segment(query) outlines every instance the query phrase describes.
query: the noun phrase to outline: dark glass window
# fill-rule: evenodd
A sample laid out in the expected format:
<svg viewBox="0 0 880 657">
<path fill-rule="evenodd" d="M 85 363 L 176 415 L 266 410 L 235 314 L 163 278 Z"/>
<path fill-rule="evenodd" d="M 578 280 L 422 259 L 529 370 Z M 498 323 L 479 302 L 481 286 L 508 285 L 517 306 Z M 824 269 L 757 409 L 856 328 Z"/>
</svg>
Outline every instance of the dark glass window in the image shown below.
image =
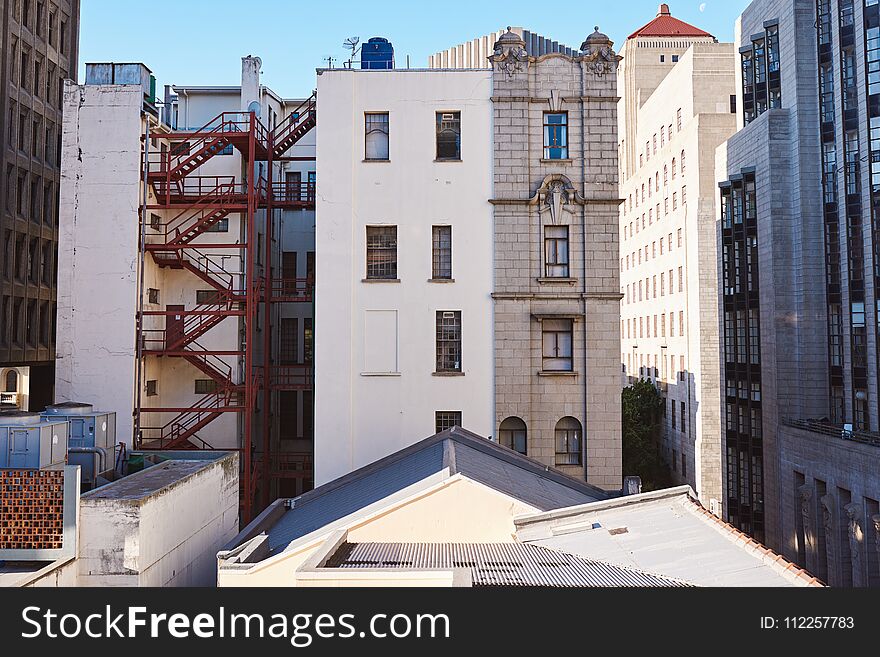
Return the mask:
<svg viewBox="0 0 880 657">
<path fill-rule="evenodd" d="M 436 280 L 450 280 L 452 277 L 452 226 L 433 226 L 432 233 L 432 278 Z"/>
<path fill-rule="evenodd" d="M 525 422 L 521 419 L 517 417 L 511 417 L 506 419 L 501 423 L 499 431 L 499 443 L 504 446 L 509 448 L 522 454 L 527 454 L 527 428 Z"/>
<path fill-rule="evenodd" d="M 462 417 L 461 411 L 435 411 L 435 432 L 440 433 L 448 429 L 455 427 L 461 427 Z"/>
<path fill-rule="evenodd" d="M 544 230 L 545 254 L 545 277 L 550 278 L 568 278 L 569 274 L 569 226 L 545 226 Z"/>
<path fill-rule="evenodd" d="M 438 160 L 461 160 L 461 116 L 460 112 L 436 112 L 436 156 Z"/>
</svg>

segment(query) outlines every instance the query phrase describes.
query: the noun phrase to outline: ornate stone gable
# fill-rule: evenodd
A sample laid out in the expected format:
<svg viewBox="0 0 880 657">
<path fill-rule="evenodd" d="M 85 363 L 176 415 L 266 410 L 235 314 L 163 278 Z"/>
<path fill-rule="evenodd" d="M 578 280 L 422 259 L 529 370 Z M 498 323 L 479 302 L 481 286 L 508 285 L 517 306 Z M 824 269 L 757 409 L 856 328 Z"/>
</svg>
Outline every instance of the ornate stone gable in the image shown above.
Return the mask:
<svg viewBox="0 0 880 657">
<path fill-rule="evenodd" d="M 509 25 L 506 33 L 501 36 L 494 46 L 494 52 L 489 58 L 500 71 L 511 77 L 528 68 L 529 57 L 525 48 L 525 42 L 517 35 L 511 31 L 511 27 Z"/>
</svg>

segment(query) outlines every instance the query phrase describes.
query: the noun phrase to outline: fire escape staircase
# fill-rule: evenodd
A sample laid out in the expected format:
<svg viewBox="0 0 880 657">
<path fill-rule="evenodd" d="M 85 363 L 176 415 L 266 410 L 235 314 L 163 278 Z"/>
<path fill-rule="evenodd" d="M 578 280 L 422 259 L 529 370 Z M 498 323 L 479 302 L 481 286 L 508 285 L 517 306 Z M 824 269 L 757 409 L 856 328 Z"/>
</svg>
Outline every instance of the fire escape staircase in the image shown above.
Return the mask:
<svg viewBox="0 0 880 657">
<path fill-rule="evenodd" d="M 277 126 L 271 136 L 271 141 L 273 154 L 276 158 L 280 157 L 317 125 L 316 98 L 316 91 L 289 115 L 287 119 Z"/>
</svg>

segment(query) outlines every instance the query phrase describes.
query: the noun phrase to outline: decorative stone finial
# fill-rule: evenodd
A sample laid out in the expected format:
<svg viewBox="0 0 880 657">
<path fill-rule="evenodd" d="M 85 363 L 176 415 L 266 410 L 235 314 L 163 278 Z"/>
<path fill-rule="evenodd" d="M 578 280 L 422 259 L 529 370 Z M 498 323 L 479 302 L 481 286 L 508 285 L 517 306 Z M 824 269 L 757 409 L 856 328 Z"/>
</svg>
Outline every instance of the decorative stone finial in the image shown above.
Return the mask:
<svg viewBox="0 0 880 657">
<path fill-rule="evenodd" d="M 618 62 L 622 59 L 613 51 L 613 43 L 607 35 L 599 31 L 599 27 L 597 25 L 594 32 L 585 39 L 580 48 L 588 70 L 601 77 L 615 70 Z"/>
<path fill-rule="evenodd" d="M 500 36 L 494 45 L 494 53 L 488 58 L 493 64 L 497 64 L 499 69 L 511 77 L 517 73 L 523 71 L 528 64 L 528 56 L 525 46 L 525 41 L 518 35 L 512 31 L 512 27 L 508 26 L 506 32 Z"/>
</svg>

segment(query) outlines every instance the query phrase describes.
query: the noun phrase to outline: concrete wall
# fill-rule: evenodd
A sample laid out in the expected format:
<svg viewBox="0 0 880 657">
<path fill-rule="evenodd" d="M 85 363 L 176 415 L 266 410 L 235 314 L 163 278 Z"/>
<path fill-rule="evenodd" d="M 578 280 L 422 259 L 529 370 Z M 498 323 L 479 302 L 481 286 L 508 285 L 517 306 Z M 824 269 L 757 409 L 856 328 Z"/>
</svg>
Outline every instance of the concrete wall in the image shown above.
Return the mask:
<svg viewBox="0 0 880 657">
<path fill-rule="evenodd" d="M 320 485 L 435 433 L 435 411 L 461 411 L 463 426 L 482 435 L 492 435 L 492 284 L 491 143 L 491 71 L 367 71 L 338 69 L 322 72 L 318 79 L 321 114 L 317 139 L 318 160 L 316 334 L 315 485 Z M 398 225 L 398 282 L 364 282 L 366 225 Z M 435 376 L 435 312 L 454 309 L 462 312 L 463 376 Z M 368 311 L 396 312 L 396 336 L 392 327 L 379 338 L 395 357 L 384 372 L 373 372 L 364 357 L 375 346 L 365 343 L 364 326 Z M 462 162 L 435 162 L 435 111 L 461 111 Z M 390 112 L 390 162 L 364 162 L 364 114 L 367 110 Z M 454 283 L 431 283 L 431 234 L 433 225 L 452 225 Z"/>
<path fill-rule="evenodd" d="M 57 348 L 55 394 L 59 400 L 87 400 L 99 407 L 118 411 L 117 439 L 130 443 L 132 435 L 131 409 L 134 401 L 135 362 L 135 318 L 138 294 L 138 208 L 140 203 L 142 90 L 135 86 L 80 86 L 65 84 L 59 226 Z"/>
<path fill-rule="evenodd" d="M 876 473 L 879 446 L 862 444 L 835 436 L 781 425 L 779 429 L 780 463 L 781 546 L 786 557 L 804 567 L 830 585 L 837 587 L 880 587 L 880 479 Z"/>
<path fill-rule="evenodd" d="M 237 534 L 238 528 L 238 455 L 230 454 L 218 460 L 204 463 L 204 467 L 145 495 L 116 497 L 113 487 L 137 485 L 136 478 L 143 478 L 148 471 L 136 474 L 82 496 L 80 512 L 80 551 L 76 562 L 78 586 L 213 586 L 216 575 L 216 552 Z"/>
</svg>

